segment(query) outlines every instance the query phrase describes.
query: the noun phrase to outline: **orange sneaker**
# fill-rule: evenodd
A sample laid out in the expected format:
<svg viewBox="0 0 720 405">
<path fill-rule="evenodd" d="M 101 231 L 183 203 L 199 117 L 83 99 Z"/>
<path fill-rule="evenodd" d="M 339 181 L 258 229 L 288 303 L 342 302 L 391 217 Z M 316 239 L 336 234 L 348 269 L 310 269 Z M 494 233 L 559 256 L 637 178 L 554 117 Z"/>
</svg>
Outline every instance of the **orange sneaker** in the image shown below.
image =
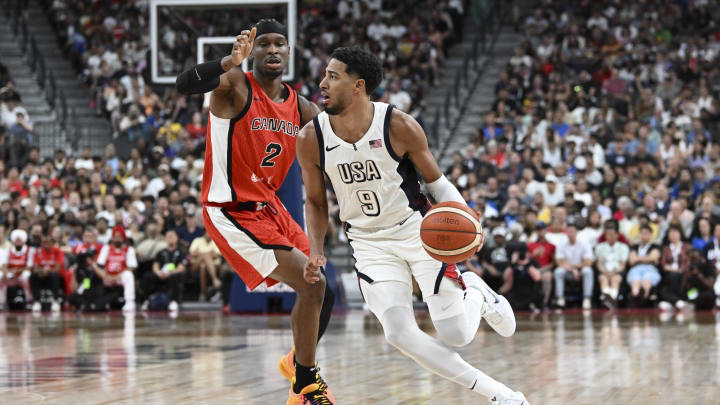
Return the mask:
<svg viewBox="0 0 720 405">
<path fill-rule="evenodd" d="M 289 396 L 286 405 L 336 405 L 333 397 L 327 395 L 322 389 L 320 385 L 316 383 L 310 384 L 304 388 L 296 395 L 293 390 L 294 380 L 296 379 L 292 378 Z"/>
<path fill-rule="evenodd" d="M 278 368 L 281 373 L 287 380 L 292 382 L 292 380 L 295 375 L 295 365 L 294 360 L 295 348 L 293 347 L 290 352 L 280 358 L 278 365 Z"/>
</svg>

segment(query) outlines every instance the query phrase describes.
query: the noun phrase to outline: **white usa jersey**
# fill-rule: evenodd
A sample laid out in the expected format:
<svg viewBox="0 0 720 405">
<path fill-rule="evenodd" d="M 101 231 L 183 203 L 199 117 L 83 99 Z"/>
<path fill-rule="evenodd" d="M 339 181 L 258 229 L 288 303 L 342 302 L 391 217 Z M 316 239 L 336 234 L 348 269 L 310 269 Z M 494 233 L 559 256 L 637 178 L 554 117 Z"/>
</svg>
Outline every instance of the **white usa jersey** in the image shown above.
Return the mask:
<svg viewBox="0 0 720 405">
<path fill-rule="evenodd" d="M 407 156 L 400 157 L 393 151 L 390 139 L 390 120 L 393 106 L 383 103 L 374 103 L 374 115 L 369 129 L 361 139 L 353 144 L 344 141 L 334 133 L 327 113 L 323 112 L 314 118 L 314 124 L 319 146 L 320 166 L 330 180 L 338 200 L 341 220 L 352 227 L 363 228 L 383 228 L 397 224 L 407 219 L 416 211 L 426 211 L 430 206 L 428 200 L 420 191 L 420 185 L 415 167 Z"/>
</svg>

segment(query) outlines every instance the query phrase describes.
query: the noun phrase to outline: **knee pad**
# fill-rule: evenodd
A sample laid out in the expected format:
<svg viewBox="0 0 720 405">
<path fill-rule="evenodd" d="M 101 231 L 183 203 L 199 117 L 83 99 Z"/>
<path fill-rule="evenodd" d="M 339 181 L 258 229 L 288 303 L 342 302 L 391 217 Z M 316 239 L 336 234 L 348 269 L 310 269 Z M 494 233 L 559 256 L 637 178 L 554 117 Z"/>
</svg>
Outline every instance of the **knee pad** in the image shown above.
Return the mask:
<svg viewBox="0 0 720 405">
<path fill-rule="evenodd" d="M 434 322 L 438 334 L 438 338 L 447 345 L 453 347 L 463 347 L 471 343 L 475 336 L 476 331 L 469 330 L 467 323 L 467 319 L 463 314 L 452 318 L 445 319 Z"/>
<path fill-rule="evenodd" d="M 419 345 L 415 343 L 418 339 L 413 338 L 418 333 L 422 333 L 418 327 L 411 309 L 404 307 L 393 307 L 385 311 L 382 316 L 381 323 L 383 327 L 385 339 L 388 343 L 402 351 L 408 353 L 414 353 L 423 349 Z"/>
</svg>

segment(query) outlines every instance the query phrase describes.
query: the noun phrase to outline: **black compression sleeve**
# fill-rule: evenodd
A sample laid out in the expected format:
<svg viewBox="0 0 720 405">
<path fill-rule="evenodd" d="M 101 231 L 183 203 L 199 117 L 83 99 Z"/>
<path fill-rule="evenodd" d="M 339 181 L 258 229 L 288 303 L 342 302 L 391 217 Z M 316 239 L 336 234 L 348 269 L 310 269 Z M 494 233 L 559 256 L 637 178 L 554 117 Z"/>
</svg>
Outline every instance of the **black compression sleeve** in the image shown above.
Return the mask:
<svg viewBox="0 0 720 405">
<path fill-rule="evenodd" d="M 177 76 L 176 81 L 176 87 L 179 92 L 185 94 L 202 94 L 213 90 L 219 85 L 220 81 L 219 76 L 225 72 L 221 64 L 221 59 L 203 63 L 195 66 Z"/>
</svg>

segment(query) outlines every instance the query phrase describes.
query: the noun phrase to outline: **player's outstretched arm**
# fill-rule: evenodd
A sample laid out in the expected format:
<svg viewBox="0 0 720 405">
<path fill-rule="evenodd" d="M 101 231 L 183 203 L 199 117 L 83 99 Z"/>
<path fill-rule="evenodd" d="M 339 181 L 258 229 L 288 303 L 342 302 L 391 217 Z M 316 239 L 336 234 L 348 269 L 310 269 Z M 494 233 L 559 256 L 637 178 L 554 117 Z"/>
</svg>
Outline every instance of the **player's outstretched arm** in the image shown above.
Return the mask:
<svg viewBox="0 0 720 405">
<path fill-rule="evenodd" d="M 310 257 L 305 267 L 304 274 L 306 281 L 314 283 L 320 280 L 320 266 L 324 265 L 326 261 L 324 254 L 323 244 L 328 225 L 328 206 L 326 194 L 324 175 L 320 167 L 320 161 L 317 137 L 313 124 L 309 123 L 302 128 L 298 136 L 296 146 L 296 153 L 302 172 L 302 177 L 306 191 L 306 211 L 307 229 L 310 245 Z"/>
<path fill-rule="evenodd" d="M 203 94 L 212 91 L 227 92 L 231 90 L 234 84 L 231 75 L 225 73 L 235 67 L 240 65 L 251 53 L 256 33 L 256 29 L 254 26 L 251 31 L 244 30 L 236 38 L 231 54 L 216 60 L 196 65 L 177 76 L 176 81 L 176 87 L 179 92 L 185 94 Z M 244 81 L 239 81 L 239 83 L 244 83 Z"/>
<path fill-rule="evenodd" d="M 423 129 L 413 117 L 397 109 L 393 109 L 391 118 L 390 131 L 391 146 L 398 156 L 408 156 L 420 174 L 435 202 L 455 201 L 464 204 L 466 203 L 459 191 L 447 180 L 440 170 L 436 161 L 429 148 L 426 136 Z"/>
</svg>

